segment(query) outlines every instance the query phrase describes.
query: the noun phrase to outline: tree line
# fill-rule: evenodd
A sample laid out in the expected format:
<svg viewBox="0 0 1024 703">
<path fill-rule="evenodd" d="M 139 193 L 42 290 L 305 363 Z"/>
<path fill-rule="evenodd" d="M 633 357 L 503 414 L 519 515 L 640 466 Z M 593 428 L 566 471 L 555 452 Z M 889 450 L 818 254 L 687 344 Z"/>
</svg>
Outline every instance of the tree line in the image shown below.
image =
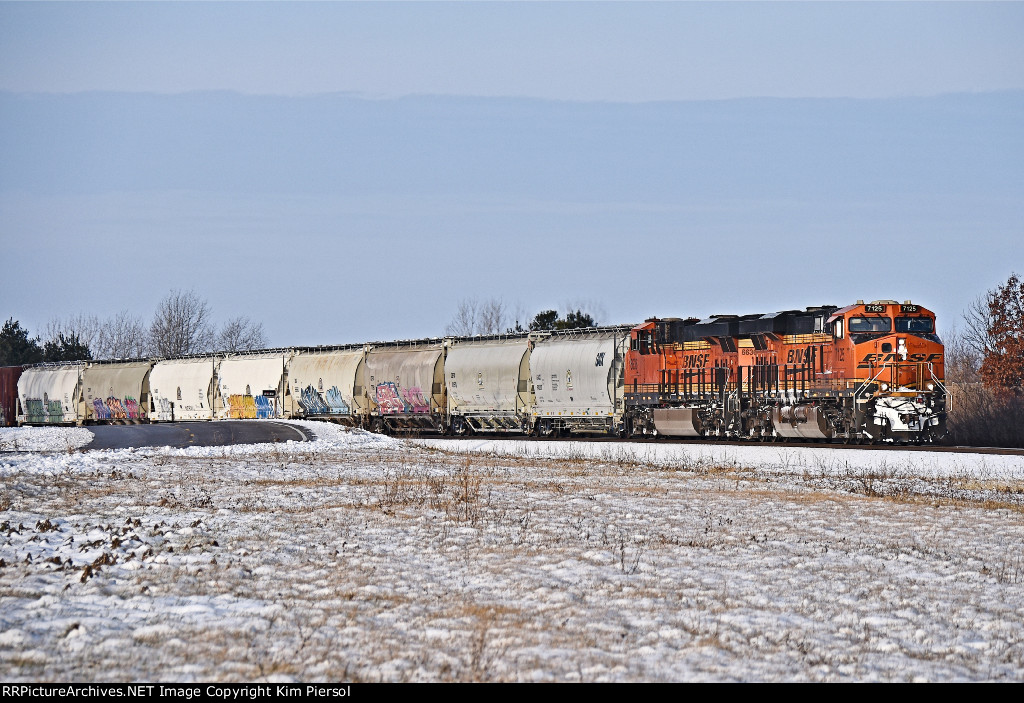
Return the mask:
<svg viewBox="0 0 1024 703">
<path fill-rule="evenodd" d="M 1012 273 L 1005 283 L 997 285 L 971 302 L 963 312 L 960 327 L 954 326 L 943 335 L 945 350 L 945 377 L 950 395 L 947 425 L 950 443 L 972 446 L 1024 447 L 1024 283 L 1016 273 Z"/>
<path fill-rule="evenodd" d="M 80 314 L 50 319 L 40 335 L 33 336 L 11 316 L 0 330 L 0 366 L 94 359 L 128 359 L 155 356 L 167 357 L 215 351 L 234 352 L 265 348 L 268 342 L 262 325 L 246 316 L 236 316 L 216 326 L 209 302 L 192 291 L 173 290 L 159 302 L 152 318 L 148 324 L 140 317 L 124 310 L 106 319 L 90 314 Z"/>
<path fill-rule="evenodd" d="M 560 315 L 556 309 L 543 310 L 530 317 L 526 314 L 521 305 L 509 305 L 499 298 L 481 300 L 475 297 L 468 297 L 460 302 L 455 314 L 445 330 L 446 334 L 454 336 L 466 336 L 522 333 L 528 331 L 545 331 L 597 327 L 598 318 L 604 313 L 600 306 L 592 301 L 567 302 L 563 305 L 564 313 Z"/>
</svg>

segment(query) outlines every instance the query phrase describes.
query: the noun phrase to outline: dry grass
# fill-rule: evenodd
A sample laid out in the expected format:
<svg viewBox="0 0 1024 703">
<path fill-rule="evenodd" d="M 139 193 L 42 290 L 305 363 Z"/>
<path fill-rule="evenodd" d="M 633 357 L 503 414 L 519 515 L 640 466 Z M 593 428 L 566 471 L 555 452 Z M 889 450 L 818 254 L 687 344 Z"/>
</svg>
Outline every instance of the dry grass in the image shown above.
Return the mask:
<svg viewBox="0 0 1024 703">
<path fill-rule="evenodd" d="M 38 617 L 33 604 L 54 599 L 50 615 L 63 623 L 31 648 L 0 645 L 0 671 L 6 680 L 162 678 L 236 681 L 288 677 L 305 680 L 416 681 L 767 679 L 778 680 L 906 679 L 916 670 L 928 678 L 1016 678 L 1024 671 L 1023 630 L 1012 605 L 1024 599 L 1020 513 L 991 509 L 1019 485 L 976 479 L 913 481 L 893 469 L 859 477 L 814 473 L 781 477 L 700 462 L 654 469 L 636 457 L 582 460 L 578 455 L 542 460 L 412 450 L 341 455 L 278 451 L 266 460 L 164 456 L 53 477 L 23 475 L 5 489 L 24 516 L 19 534 L 3 529 L 13 545 L 40 544 L 73 527 L 97 542 L 93 569 L 23 560 L 27 546 L 3 547 L 14 555 L 0 571 L 0 594 L 11 629 L 27 630 Z M 144 551 L 127 560 L 119 541 L 135 534 Z M 973 637 L 989 643 L 983 656 L 962 644 Z M 907 574 L 891 569 L 910 560 Z"/>
</svg>

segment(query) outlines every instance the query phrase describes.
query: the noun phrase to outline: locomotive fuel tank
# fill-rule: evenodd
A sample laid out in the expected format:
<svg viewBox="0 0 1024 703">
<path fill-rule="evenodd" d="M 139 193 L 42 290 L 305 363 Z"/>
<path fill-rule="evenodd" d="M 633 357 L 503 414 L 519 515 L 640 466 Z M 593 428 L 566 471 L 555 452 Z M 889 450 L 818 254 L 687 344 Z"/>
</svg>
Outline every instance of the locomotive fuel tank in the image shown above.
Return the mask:
<svg viewBox="0 0 1024 703">
<path fill-rule="evenodd" d="M 830 439 L 835 434 L 823 409 L 817 406 L 807 405 L 786 405 L 772 408 L 771 413 L 772 422 L 779 436 L 790 438 L 817 439 Z"/>
</svg>

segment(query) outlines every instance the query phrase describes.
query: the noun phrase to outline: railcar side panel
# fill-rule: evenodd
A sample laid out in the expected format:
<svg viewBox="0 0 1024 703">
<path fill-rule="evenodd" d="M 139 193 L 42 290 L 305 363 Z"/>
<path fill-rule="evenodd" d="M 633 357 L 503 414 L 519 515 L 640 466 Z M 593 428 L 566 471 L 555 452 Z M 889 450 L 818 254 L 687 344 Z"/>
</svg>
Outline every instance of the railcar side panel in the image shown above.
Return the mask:
<svg viewBox="0 0 1024 703">
<path fill-rule="evenodd" d="M 538 340 L 530 356 L 530 369 L 535 391 L 534 418 L 543 434 L 552 429 L 562 428 L 574 431 L 613 431 L 618 427 L 623 408 L 623 353 L 627 336 L 621 333 L 608 331 L 554 336 Z"/>
<path fill-rule="evenodd" d="M 529 371 L 529 340 L 526 336 L 519 338 L 480 341 L 468 340 L 454 340 L 447 351 L 444 369 L 448 395 L 448 408 L 455 431 L 460 434 L 468 428 L 480 431 L 528 431 L 531 402 Z"/>
<path fill-rule="evenodd" d="M 367 382 L 369 393 L 375 404 L 374 414 L 378 419 L 378 425 L 385 424 L 393 429 L 412 428 L 444 430 L 446 426 L 446 391 L 444 381 L 444 346 L 440 344 L 424 345 L 401 345 L 374 347 L 367 353 L 365 361 Z"/>
<path fill-rule="evenodd" d="M 82 414 L 81 381 L 84 364 L 70 364 L 57 366 L 43 366 L 26 369 L 22 374 L 18 382 L 18 390 L 22 413 L 19 417 L 19 422 L 23 424 L 68 424 L 79 423 L 84 419 Z"/>
<path fill-rule="evenodd" d="M 213 386 L 217 362 L 216 357 L 168 360 L 157 362 L 150 375 L 150 382 L 152 411 L 151 416 L 153 420 L 163 421 L 182 420 L 210 420 L 214 418 Z"/>
<path fill-rule="evenodd" d="M 0 426 L 14 426 L 17 422 L 18 392 L 18 381 L 23 372 L 23 367 L 19 366 L 0 367 Z"/>
<path fill-rule="evenodd" d="M 223 419 L 269 419 L 283 416 L 286 391 L 285 374 L 288 356 L 284 353 L 229 356 L 221 360 L 217 374 L 217 386 L 220 402 L 217 417 Z"/>
<path fill-rule="evenodd" d="M 85 406 L 85 420 L 93 422 L 136 422 L 148 420 L 149 414 L 149 376 L 154 365 L 152 361 L 103 364 L 90 363 L 84 370 L 82 383 Z"/>
<path fill-rule="evenodd" d="M 369 403 L 364 391 L 365 353 L 363 348 L 355 349 L 295 353 L 288 365 L 288 381 L 290 389 L 290 410 L 292 417 L 322 418 L 350 424 L 361 424 L 359 420 L 369 412 Z"/>
</svg>

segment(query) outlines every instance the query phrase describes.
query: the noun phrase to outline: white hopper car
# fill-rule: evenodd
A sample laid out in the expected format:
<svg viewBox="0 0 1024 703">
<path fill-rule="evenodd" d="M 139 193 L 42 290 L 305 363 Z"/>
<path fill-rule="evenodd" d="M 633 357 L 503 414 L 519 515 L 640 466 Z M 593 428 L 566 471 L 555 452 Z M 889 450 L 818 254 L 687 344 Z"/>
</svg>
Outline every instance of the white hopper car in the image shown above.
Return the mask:
<svg viewBox="0 0 1024 703">
<path fill-rule="evenodd" d="M 610 433 L 621 431 L 623 412 L 623 359 L 631 328 L 623 327 L 464 338 L 452 337 L 411 341 L 265 351 L 124 362 L 98 361 L 27 368 L 18 381 L 19 423 L 33 425 L 290 418 L 317 419 L 380 431 L 422 431 L 457 434 L 480 432 L 559 434 L 563 431 Z"/>
</svg>

